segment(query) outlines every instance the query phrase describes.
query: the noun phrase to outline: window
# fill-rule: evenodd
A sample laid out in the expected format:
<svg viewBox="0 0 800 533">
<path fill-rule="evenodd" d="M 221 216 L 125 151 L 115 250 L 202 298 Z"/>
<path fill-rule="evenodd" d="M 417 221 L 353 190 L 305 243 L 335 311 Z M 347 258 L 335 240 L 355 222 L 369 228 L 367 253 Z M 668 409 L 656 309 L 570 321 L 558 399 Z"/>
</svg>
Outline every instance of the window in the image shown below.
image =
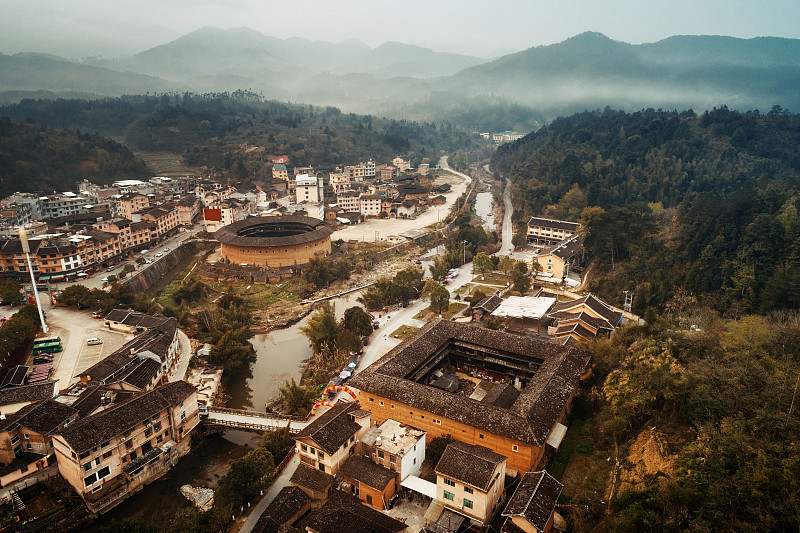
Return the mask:
<svg viewBox="0 0 800 533">
<path fill-rule="evenodd" d="M 393 404 L 391 404 L 390 407 L 390 409 L 394 410 L 395 409 L 395 405 Z"/>
<path fill-rule="evenodd" d="M 308 446 L 304 445 L 306 444 L 301 444 L 301 449 L 303 452 L 307 452 L 308 450 Z"/>
<path fill-rule="evenodd" d="M 323 472 L 325 472 L 325 465 L 321 463 L 318 466 L 319 470 Z"/>
<path fill-rule="evenodd" d="M 19 438 L 17 435 L 13 435 L 11 439 L 11 443 L 12 445 L 16 444 L 19 440 Z"/>
<path fill-rule="evenodd" d="M 133 443 L 130 441 L 128 441 L 124 444 L 126 445 L 126 449 L 131 449 L 133 447 Z"/>
<path fill-rule="evenodd" d="M 110 441 L 106 441 L 101 444 L 101 448 L 102 448 L 106 447 L 110 445 Z"/>
<path fill-rule="evenodd" d="M 464 498 L 463 501 L 463 506 L 466 508 L 472 509 L 473 507 L 473 503 L 471 500 Z"/>
<path fill-rule="evenodd" d="M 473 489 L 467 486 L 464 486 L 464 491 L 469 494 L 473 494 Z"/>
<path fill-rule="evenodd" d="M 368 504 L 372 504 L 373 502 L 372 495 L 367 494 L 366 497 L 366 501 Z"/>
<path fill-rule="evenodd" d="M 151 436 L 153 432 L 153 428 L 151 427 L 147 427 L 149 428 L 146 428 L 144 433 L 145 437 L 150 437 L 150 434 Z"/>
<path fill-rule="evenodd" d="M 512 445 L 512 450 L 513 452 L 517 452 L 518 450 L 518 446 L 516 445 Z"/>
<path fill-rule="evenodd" d="M 110 468 L 111 467 L 107 466 L 98 471 L 97 474 L 98 478 L 101 479 L 110 475 Z"/>
<path fill-rule="evenodd" d="M 84 471 L 88 471 L 91 470 L 92 466 L 91 460 L 83 465 Z"/>
<path fill-rule="evenodd" d="M 370 396 L 369 401 L 374 403 L 374 398 L 371 398 Z"/>
<path fill-rule="evenodd" d="M 156 440 L 157 442 L 157 444 L 159 444 L 163 441 L 163 437 L 160 435 L 158 435 Z"/>
<path fill-rule="evenodd" d="M 316 453 L 316 451 L 314 447 L 313 446 L 309 446 L 310 453 L 313 455 L 317 454 Z"/>
<path fill-rule="evenodd" d="M 23 433 L 24 439 L 28 440 L 30 438 L 29 435 L 30 434 L 25 433 L 24 435 Z"/>
<path fill-rule="evenodd" d="M 378 457 L 382 459 L 384 458 L 384 452 L 380 450 L 378 452 Z"/>
<path fill-rule="evenodd" d="M 484 438 L 484 435 L 483 434 L 479 434 L 479 438 L 482 439 Z"/>
<path fill-rule="evenodd" d="M 382 406 L 384 406 L 384 402 L 381 400 L 380 402 L 379 400 L 379 405 Z"/>
<path fill-rule="evenodd" d="M 84 478 L 84 482 L 86 487 L 88 487 L 97 482 L 97 475 L 96 473 L 92 473 L 92 474 Z"/>
<path fill-rule="evenodd" d="M 444 498 L 451 501 L 454 501 L 454 493 L 444 490 Z"/>
<path fill-rule="evenodd" d="M 320 460 L 324 460 L 325 458 L 325 454 L 323 452 L 319 451 L 318 454 L 318 456 Z"/>
<path fill-rule="evenodd" d="M 154 431 L 156 431 L 156 432 L 160 431 L 162 426 L 160 420 L 159 422 L 155 423 L 153 427 Z"/>
<path fill-rule="evenodd" d="M 455 481 L 445 478 L 443 480 L 444 484 L 453 487 L 455 487 L 456 484 Z"/>
<path fill-rule="evenodd" d="M 26 445 L 26 449 L 32 449 L 32 445 L 29 443 L 27 444 Z"/>
<path fill-rule="evenodd" d="M 109 452 L 105 452 L 102 457 L 104 460 L 110 458 L 112 455 L 112 451 L 107 451 Z"/>
<path fill-rule="evenodd" d="M 186 416 L 185 413 L 185 411 L 184 411 L 182 412 L 181 413 L 181 420 L 184 420 Z"/>
<path fill-rule="evenodd" d="M 101 461 L 101 460 L 99 457 L 94 460 L 95 462 L 95 466 L 99 466 Z"/>
</svg>

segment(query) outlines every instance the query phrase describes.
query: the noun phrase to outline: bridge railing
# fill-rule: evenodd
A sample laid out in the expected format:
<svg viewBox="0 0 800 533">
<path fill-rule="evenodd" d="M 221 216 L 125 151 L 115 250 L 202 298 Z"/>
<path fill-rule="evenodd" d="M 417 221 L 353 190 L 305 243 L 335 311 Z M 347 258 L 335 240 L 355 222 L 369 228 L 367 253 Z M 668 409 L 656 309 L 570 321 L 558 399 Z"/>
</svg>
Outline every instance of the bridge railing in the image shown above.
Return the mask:
<svg viewBox="0 0 800 533">
<path fill-rule="evenodd" d="M 280 429 L 284 429 L 287 425 L 269 424 L 254 422 L 249 422 L 215 419 L 209 418 L 205 420 L 205 424 L 230 427 L 240 429 L 253 429 L 261 431 L 271 431 Z M 299 433 L 300 429 L 291 427 L 291 424 L 289 428 L 289 434 L 295 434 Z M 287 419 L 287 424 L 290 423 Z"/>
<path fill-rule="evenodd" d="M 210 413 L 215 413 L 213 412 L 260 418 L 269 418 L 285 420 L 302 420 L 297 418 L 280 414 L 263 412 L 243 410 L 220 407 L 210 407 L 206 410 Z"/>
</svg>

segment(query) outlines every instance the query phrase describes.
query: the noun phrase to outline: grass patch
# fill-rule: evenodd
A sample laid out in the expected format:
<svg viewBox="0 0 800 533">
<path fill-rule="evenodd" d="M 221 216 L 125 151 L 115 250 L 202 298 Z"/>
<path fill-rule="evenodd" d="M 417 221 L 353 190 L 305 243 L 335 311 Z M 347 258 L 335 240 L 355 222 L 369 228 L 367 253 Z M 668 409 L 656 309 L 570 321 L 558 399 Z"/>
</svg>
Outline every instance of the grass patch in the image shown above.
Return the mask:
<svg viewBox="0 0 800 533">
<path fill-rule="evenodd" d="M 419 328 L 412 326 L 404 326 L 406 325 L 398 327 L 395 331 L 390 334 L 390 337 L 399 339 L 404 340 L 414 333 L 414 332 L 418 331 Z"/>
<path fill-rule="evenodd" d="M 594 447 L 592 441 L 592 426 L 591 421 L 575 418 L 572 422 L 548 470 L 553 477 L 560 480 L 566 469 L 572 454 L 576 451 L 583 455 L 591 455 L 594 451 Z"/>
<path fill-rule="evenodd" d="M 482 283 L 490 285 L 497 285 L 505 287 L 507 284 L 507 279 L 505 275 L 498 273 L 489 273 L 484 276 L 478 275 L 473 278 L 472 282 L 478 284 Z"/>
<path fill-rule="evenodd" d="M 468 307 L 468 304 L 464 303 L 458 303 L 450 302 L 449 309 L 441 314 L 442 318 L 446 319 L 450 319 L 454 316 Z M 413 317 L 415 319 L 422 320 L 426 320 L 429 316 L 434 314 L 429 306 L 423 310 Z"/>
<path fill-rule="evenodd" d="M 262 309 L 280 301 L 288 301 L 295 302 L 299 300 L 305 283 L 301 278 L 292 278 L 275 283 L 258 284 L 241 281 L 232 282 L 220 281 L 214 282 L 206 280 L 200 280 L 210 288 L 208 295 L 204 298 L 187 305 L 193 310 L 198 310 L 211 305 L 223 293 L 229 290 L 244 298 L 252 309 Z M 173 295 L 183 282 L 185 277 L 188 282 L 195 277 L 195 272 L 190 273 L 192 263 L 159 293 L 156 299 L 160 305 L 178 307 L 180 303 L 174 300 Z"/>
</svg>

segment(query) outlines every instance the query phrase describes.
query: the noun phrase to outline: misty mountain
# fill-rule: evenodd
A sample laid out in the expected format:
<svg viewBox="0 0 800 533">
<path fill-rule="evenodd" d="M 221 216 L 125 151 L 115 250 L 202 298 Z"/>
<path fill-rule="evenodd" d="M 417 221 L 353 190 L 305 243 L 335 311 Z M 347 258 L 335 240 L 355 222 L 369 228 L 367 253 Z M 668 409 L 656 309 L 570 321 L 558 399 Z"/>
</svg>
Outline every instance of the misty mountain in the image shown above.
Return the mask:
<svg viewBox="0 0 800 533">
<path fill-rule="evenodd" d="M 104 68 L 81 64 L 53 56 L 33 53 L 20 53 L 9 56 L 0 53 L 0 92 L 9 91 L 38 91 L 43 90 L 57 92 L 89 93 L 109 96 L 130 93 L 163 92 L 181 88 L 162 79 L 132 72 L 119 72 Z"/>
<path fill-rule="evenodd" d="M 309 76 L 325 73 L 340 75 L 368 73 L 380 79 L 395 77 L 427 77 L 453 74 L 466 67 L 477 65 L 486 60 L 455 54 L 434 52 L 430 49 L 401 43 L 389 42 L 374 49 L 355 39 L 334 43 L 297 38 L 281 39 L 265 35 L 248 28 L 235 28 L 225 29 L 206 27 L 190 33 L 163 45 L 144 51 L 132 57 L 108 61 L 98 61 L 97 65 L 114 69 L 140 72 L 189 84 L 201 90 L 225 90 L 246 87 L 262 89 L 266 84 L 275 89 L 302 86 Z M 225 86 L 219 86 L 228 78 L 232 78 Z"/>
<path fill-rule="evenodd" d="M 553 45 L 537 47 L 503 57 L 491 62 L 463 70 L 442 83 L 452 90 L 468 90 L 469 94 L 493 93 L 534 107 L 564 110 L 576 110 L 609 106 L 625 109 L 639 109 L 645 107 L 708 109 L 722 104 L 741 109 L 768 109 L 776 103 L 794 110 L 800 108 L 800 40 L 773 38 L 741 39 L 717 36 L 677 36 L 651 44 L 633 45 L 613 40 L 601 34 L 588 32 Z"/>
</svg>

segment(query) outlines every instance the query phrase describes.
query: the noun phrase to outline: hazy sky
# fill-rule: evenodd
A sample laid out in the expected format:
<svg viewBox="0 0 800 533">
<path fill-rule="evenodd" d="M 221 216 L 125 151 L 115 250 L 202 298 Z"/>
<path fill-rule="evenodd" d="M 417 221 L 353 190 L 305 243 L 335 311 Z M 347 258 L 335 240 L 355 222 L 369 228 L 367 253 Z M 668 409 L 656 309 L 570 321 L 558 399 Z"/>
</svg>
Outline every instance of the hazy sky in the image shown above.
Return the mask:
<svg viewBox="0 0 800 533">
<path fill-rule="evenodd" d="M 1 0 L 0 5 L 0 52 L 8 54 L 24 51 L 44 52 L 69 57 L 96 56 L 111 57 L 138 52 L 166 42 L 204 26 L 231 27 L 245 26 L 265 34 L 282 38 L 299 37 L 337 42 L 355 37 L 373 47 L 387 41 L 397 41 L 431 47 L 439 51 L 450 51 L 490 57 L 498 53 L 558 42 L 584 31 L 599 31 L 614 39 L 631 43 L 654 42 L 672 35 L 725 35 L 747 38 L 761 36 L 800 38 L 800 0 L 590 0 L 299 0 L 293 1 L 239 0 Z"/>
</svg>

